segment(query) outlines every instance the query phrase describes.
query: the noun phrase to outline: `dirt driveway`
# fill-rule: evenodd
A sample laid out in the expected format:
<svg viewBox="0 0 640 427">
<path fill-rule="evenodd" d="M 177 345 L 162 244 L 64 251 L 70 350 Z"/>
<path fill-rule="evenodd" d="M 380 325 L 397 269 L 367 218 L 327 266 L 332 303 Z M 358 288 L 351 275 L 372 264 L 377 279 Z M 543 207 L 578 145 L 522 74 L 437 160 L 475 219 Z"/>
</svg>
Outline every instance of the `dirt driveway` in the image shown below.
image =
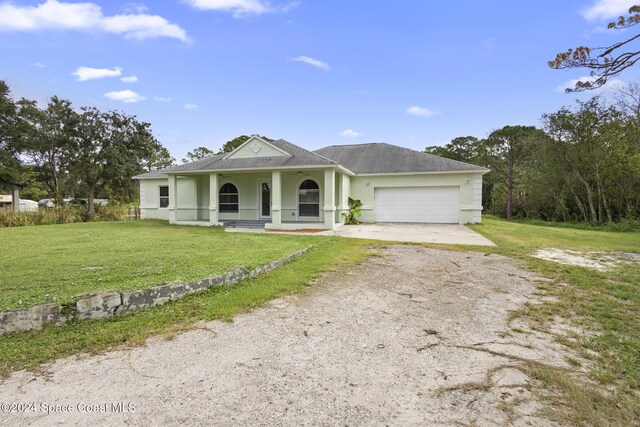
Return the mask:
<svg viewBox="0 0 640 427">
<path fill-rule="evenodd" d="M 515 333 L 507 326 L 508 311 L 522 306 L 526 301 L 537 302 L 535 278 L 505 257 L 466 252 L 458 253 L 411 246 L 393 246 L 359 266 L 327 274 L 305 294 L 273 301 L 268 307 L 237 317 L 234 323 L 211 322 L 168 341 L 156 337 L 144 347 L 87 357 L 73 357 L 47 366 L 48 375 L 15 374 L 0 386 L 0 402 L 30 402 L 74 406 L 73 412 L 47 415 L 39 411 L 27 414 L 0 414 L 0 420 L 7 425 L 71 423 L 85 425 L 119 424 L 266 425 L 411 425 L 458 424 L 492 425 L 506 423 L 544 425 L 552 424 L 541 416 L 527 376 L 519 369 L 522 357 L 565 367 L 564 357 L 555 344 L 540 335 Z M 77 403 L 95 405 L 107 404 L 107 412 L 78 412 Z M 135 412 L 113 414 L 111 403 L 135 404 Z"/>
</svg>

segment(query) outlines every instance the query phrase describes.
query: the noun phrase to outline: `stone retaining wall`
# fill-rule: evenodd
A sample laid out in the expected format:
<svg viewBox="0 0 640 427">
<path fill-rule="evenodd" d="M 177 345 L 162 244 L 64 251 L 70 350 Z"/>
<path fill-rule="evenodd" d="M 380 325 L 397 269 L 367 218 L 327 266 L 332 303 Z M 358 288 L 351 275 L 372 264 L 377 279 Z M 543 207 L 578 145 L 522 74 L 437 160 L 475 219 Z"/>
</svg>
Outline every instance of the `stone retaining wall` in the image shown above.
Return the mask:
<svg viewBox="0 0 640 427">
<path fill-rule="evenodd" d="M 128 292 L 119 292 L 81 297 L 76 301 L 75 309 L 70 309 L 71 313 L 65 313 L 61 306 L 55 303 L 42 304 L 27 308 L 11 310 L 0 312 L 0 335 L 16 332 L 40 330 L 49 325 L 60 325 L 73 320 L 95 320 L 108 318 L 117 314 L 138 312 L 147 308 L 163 304 L 167 302 L 179 299 L 186 295 L 216 286 L 233 283 L 268 272 L 291 261 L 297 257 L 309 251 L 311 245 L 286 257 L 250 270 L 244 268 L 225 274 L 188 282 L 167 283 L 146 289 Z"/>
</svg>

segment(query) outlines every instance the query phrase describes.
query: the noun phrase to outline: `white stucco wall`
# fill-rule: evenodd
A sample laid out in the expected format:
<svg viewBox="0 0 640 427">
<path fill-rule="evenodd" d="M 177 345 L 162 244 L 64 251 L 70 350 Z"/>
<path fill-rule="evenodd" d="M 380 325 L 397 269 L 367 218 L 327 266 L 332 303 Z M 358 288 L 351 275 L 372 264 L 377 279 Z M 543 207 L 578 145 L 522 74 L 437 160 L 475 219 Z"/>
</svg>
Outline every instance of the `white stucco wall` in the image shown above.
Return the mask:
<svg viewBox="0 0 640 427">
<path fill-rule="evenodd" d="M 208 194 L 208 177 L 206 177 L 206 189 L 203 182 L 205 177 L 195 177 L 193 178 L 179 178 L 177 183 L 178 191 L 178 199 L 180 206 L 180 210 L 176 213 L 178 219 L 196 219 L 200 212 L 206 213 L 208 219 L 208 207 L 209 203 Z M 168 208 L 160 208 L 159 186 L 168 186 L 168 179 L 162 178 L 160 179 L 146 179 L 140 180 L 140 207 L 142 219 L 169 219 Z M 173 201 L 169 200 L 172 206 Z"/>
<path fill-rule="evenodd" d="M 340 220 L 340 213 L 348 209 L 348 197 L 361 200 L 363 204 L 361 222 L 374 222 L 374 192 L 376 187 L 391 187 L 454 186 L 459 188 L 460 223 L 480 223 L 482 208 L 482 175 L 477 173 L 461 174 L 426 174 L 404 175 L 351 176 L 335 173 L 335 192 L 336 220 Z M 309 170 L 300 175 L 295 171 L 281 171 L 282 188 L 281 213 L 283 222 L 324 222 L 325 187 L 323 170 Z M 176 212 L 176 220 L 208 220 L 210 191 L 208 174 L 177 178 L 177 195 L 179 208 Z M 263 180 L 271 181 L 271 171 L 257 173 L 228 173 L 218 178 L 219 187 L 228 181 L 237 186 L 239 193 L 239 213 L 219 213 L 219 220 L 259 220 L 259 182 Z M 159 207 L 159 186 L 168 184 L 168 179 L 146 179 L 140 181 L 140 202 L 142 218 L 154 218 L 168 220 L 168 209 Z M 298 187 L 304 179 L 314 179 L 320 186 L 320 217 L 298 217 L 297 203 Z M 341 182 L 344 191 L 340 192 Z"/>
</svg>

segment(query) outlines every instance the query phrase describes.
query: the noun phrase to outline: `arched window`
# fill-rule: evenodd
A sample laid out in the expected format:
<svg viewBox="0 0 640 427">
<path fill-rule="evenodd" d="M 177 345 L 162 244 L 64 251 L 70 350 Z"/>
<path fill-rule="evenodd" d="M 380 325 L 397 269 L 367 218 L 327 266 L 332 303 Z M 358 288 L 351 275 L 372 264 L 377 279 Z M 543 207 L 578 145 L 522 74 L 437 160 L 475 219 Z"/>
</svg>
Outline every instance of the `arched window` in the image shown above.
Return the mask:
<svg viewBox="0 0 640 427">
<path fill-rule="evenodd" d="M 308 179 L 301 183 L 298 192 L 298 212 L 300 217 L 319 217 L 320 205 L 320 192 L 318 184 L 314 180 Z"/>
<path fill-rule="evenodd" d="M 239 213 L 239 200 L 238 189 L 234 184 L 230 183 L 226 183 L 220 188 L 219 197 L 219 213 Z"/>
</svg>

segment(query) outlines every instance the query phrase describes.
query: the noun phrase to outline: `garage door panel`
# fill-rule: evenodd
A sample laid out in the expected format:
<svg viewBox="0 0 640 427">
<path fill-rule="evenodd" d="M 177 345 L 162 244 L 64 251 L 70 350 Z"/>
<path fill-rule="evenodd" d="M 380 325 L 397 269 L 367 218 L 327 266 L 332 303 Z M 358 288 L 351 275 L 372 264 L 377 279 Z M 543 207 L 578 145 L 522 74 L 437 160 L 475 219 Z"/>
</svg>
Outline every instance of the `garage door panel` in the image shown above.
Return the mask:
<svg viewBox="0 0 640 427">
<path fill-rule="evenodd" d="M 380 187 L 375 189 L 375 222 L 404 222 L 427 223 L 459 223 L 459 187 Z"/>
</svg>

